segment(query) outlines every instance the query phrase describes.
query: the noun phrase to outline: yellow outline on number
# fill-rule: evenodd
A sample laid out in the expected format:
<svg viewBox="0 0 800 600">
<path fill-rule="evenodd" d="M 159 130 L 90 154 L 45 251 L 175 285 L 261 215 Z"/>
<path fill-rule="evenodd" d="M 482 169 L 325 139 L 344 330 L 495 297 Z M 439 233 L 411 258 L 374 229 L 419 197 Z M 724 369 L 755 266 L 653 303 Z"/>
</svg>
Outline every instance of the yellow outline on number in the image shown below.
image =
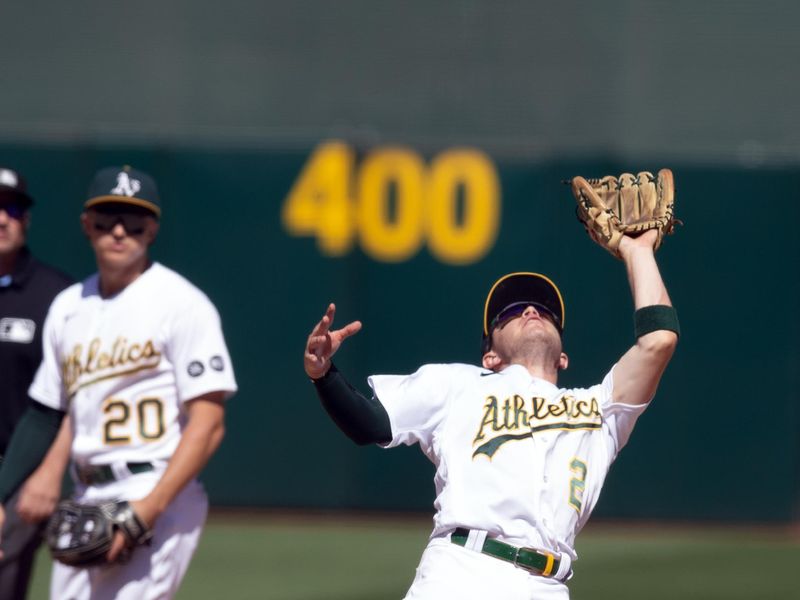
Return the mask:
<svg viewBox="0 0 800 600">
<path fill-rule="evenodd" d="M 580 475 L 580 477 L 574 477 L 570 479 L 570 491 L 568 503 L 579 513 L 582 507 L 583 497 L 583 493 L 585 490 L 585 481 L 587 476 L 588 470 L 587 464 L 577 457 L 573 457 L 570 463 L 570 471 Z"/>
</svg>

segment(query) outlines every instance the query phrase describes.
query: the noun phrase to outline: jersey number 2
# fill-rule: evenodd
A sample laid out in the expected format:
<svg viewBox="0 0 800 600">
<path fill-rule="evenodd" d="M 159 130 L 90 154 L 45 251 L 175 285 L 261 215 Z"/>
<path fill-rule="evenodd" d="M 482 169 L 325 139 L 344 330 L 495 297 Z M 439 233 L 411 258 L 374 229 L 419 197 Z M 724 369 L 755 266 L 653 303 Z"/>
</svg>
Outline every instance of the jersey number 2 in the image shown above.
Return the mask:
<svg viewBox="0 0 800 600">
<path fill-rule="evenodd" d="M 576 475 L 570 479 L 570 487 L 569 504 L 579 512 L 582 506 L 583 496 L 585 488 L 585 481 L 587 474 L 587 464 L 577 458 L 574 458 L 570 464 L 570 471 Z"/>
</svg>

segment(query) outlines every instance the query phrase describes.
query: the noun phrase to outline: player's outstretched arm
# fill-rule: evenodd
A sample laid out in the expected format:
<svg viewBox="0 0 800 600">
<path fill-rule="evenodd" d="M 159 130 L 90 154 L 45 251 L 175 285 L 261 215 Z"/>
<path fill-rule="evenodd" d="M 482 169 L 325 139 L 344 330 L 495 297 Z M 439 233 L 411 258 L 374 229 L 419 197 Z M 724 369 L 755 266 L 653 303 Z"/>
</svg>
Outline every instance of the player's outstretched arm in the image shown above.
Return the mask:
<svg viewBox="0 0 800 600">
<path fill-rule="evenodd" d="M 358 332 L 362 326 L 361 321 L 354 321 L 338 330 L 331 330 L 335 314 L 335 306 L 332 302 L 328 307 L 326 313 L 314 328 L 308 338 L 304 354 L 304 367 L 307 375 L 312 379 L 318 379 L 325 375 L 331 366 L 331 358 L 337 351 L 345 339 Z"/>
<path fill-rule="evenodd" d="M 660 323 L 671 326 L 664 318 L 669 316 L 671 302 L 656 262 L 653 247 L 657 237 L 656 231 L 652 230 L 637 237 L 623 236 L 619 248 L 620 254 L 625 264 L 636 311 L 644 309 L 654 316 L 650 319 L 651 325 L 644 330 L 656 328 L 638 337 L 636 342 L 617 363 L 614 372 L 614 389 L 613 398 L 615 402 L 629 404 L 643 404 L 649 402 L 655 393 L 661 377 L 677 345 L 678 334 L 671 330 L 658 328 Z M 647 307 L 669 307 L 665 309 L 655 309 Z"/>
</svg>

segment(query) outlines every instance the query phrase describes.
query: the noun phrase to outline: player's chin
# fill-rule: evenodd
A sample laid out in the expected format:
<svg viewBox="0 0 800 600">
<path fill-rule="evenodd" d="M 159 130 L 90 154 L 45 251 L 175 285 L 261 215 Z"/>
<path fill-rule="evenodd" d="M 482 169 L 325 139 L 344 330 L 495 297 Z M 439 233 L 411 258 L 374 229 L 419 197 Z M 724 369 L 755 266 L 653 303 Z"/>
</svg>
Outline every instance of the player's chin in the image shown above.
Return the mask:
<svg viewBox="0 0 800 600">
<path fill-rule="evenodd" d="M 529 328 L 525 336 L 529 341 L 555 348 L 557 347 L 559 352 L 561 351 L 561 338 L 554 326 L 550 324 L 543 323 L 539 326 Z"/>
</svg>

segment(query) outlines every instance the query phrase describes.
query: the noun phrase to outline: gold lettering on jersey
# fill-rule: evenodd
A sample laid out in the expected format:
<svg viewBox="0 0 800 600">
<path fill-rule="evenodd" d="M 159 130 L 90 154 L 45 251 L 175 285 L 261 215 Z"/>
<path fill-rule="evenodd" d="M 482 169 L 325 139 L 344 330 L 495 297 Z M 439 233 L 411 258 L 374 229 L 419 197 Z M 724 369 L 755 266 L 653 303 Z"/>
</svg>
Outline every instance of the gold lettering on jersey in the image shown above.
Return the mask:
<svg viewBox="0 0 800 600">
<path fill-rule="evenodd" d="M 533 398 L 533 418 L 542 421 L 546 419 L 550 416 L 557 417 L 565 417 L 569 420 L 579 419 L 582 417 L 592 417 L 600 415 L 599 407 L 595 398 L 593 398 L 588 402 L 584 400 L 578 400 L 571 396 L 562 396 L 561 399 L 554 403 L 549 403 L 543 398 Z"/>
<path fill-rule="evenodd" d="M 485 402 L 478 431 L 473 441 L 473 446 L 480 443 L 473 453 L 473 458 L 482 454 L 491 458 L 505 442 L 528 438 L 541 431 L 554 430 L 587 430 L 600 429 L 602 422 L 602 416 L 597 399 L 578 399 L 573 396 L 565 395 L 551 401 L 541 397 L 532 397 L 527 399 L 519 395 L 514 395 L 501 401 L 495 396 L 488 396 Z"/>
<path fill-rule="evenodd" d="M 473 444 L 485 438 L 484 431 L 485 427 L 491 426 L 494 431 L 496 431 L 498 426 L 497 411 L 497 398 L 493 396 L 489 396 L 484 407 L 483 419 L 480 425 L 478 433 L 473 441 Z"/>
<path fill-rule="evenodd" d="M 525 408 L 525 399 L 518 395 L 516 395 L 511 398 L 506 398 L 500 407 L 498 403 L 498 399 L 494 396 L 489 396 L 484 407 L 483 418 L 478 433 L 473 442 L 473 444 L 485 437 L 485 430 L 488 426 L 491 431 L 512 430 L 528 426 L 528 414 Z"/>
<path fill-rule="evenodd" d="M 62 364 L 62 372 L 63 380 L 68 396 L 72 396 L 80 388 L 98 381 L 128 374 L 141 370 L 155 367 L 159 364 L 162 355 L 151 339 L 141 343 L 129 343 L 126 337 L 119 336 L 109 346 L 105 346 L 100 338 L 93 338 L 85 348 L 83 344 L 75 344 L 71 352 L 66 355 Z"/>
</svg>

